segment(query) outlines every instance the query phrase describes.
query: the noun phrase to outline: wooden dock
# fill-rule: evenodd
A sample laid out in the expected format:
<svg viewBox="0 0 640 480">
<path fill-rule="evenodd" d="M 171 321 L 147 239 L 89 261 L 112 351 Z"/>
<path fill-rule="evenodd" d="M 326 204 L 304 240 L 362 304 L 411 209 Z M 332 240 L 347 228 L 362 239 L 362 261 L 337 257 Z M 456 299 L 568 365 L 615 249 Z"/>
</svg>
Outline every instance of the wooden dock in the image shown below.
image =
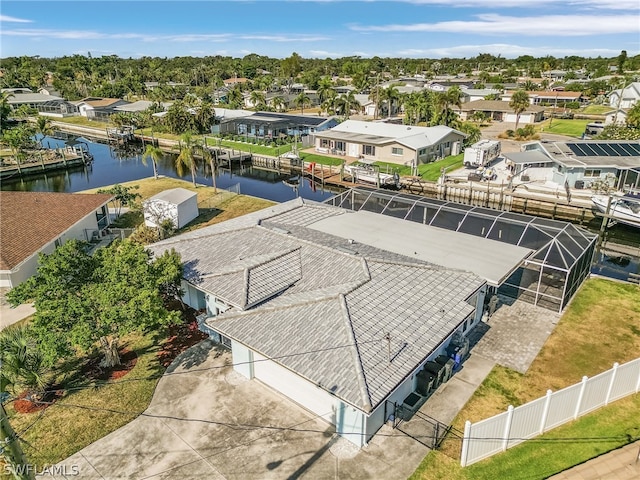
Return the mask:
<svg viewBox="0 0 640 480">
<path fill-rule="evenodd" d="M 0 166 L 0 179 L 7 180 L 11 178 L 17 178 L 31 175 L 35 175 L 57 170 L 86 165 L 88 162 L 83 155 L 65 149 L 43 152 L 39 151 L 29 160 L 19 164 L 15 163 L 7 163 L 3 162 Z"/>
</svg>

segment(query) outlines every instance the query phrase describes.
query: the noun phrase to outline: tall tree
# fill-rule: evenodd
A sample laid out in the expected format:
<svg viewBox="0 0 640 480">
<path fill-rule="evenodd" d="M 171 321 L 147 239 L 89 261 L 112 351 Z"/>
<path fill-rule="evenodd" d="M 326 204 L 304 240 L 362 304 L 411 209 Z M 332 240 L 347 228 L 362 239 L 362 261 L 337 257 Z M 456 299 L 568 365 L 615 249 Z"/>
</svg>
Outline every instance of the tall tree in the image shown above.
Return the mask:
<svg viewBox="0 0 640 480">
<path fill-rule="evenodd" d="M 516 115 L 515 130 L 517 130 L 520 118 L 520 116 L 530 105 L 529 95 L 523 90 L 516 90 L 512 95 L 509 105 L 514 111 Z"/>
<path fill-rule="evenodd" d="M 196 180 L 196 175 L 197 165 L 195 155 L 196 144 L 192 139 L 191 133 L 187 132 L 182 135 L 179 144 L 179 153 L 175 161 L 177 172 L 181 177 L 184 173 L 184 168 L 188 168 L 190 170 L 194 187 L 197 187 Z"/>
<path fill-rule="evenodd" d="M 387 117 L 390 118 L 392 114 L 393 110 L 393 106 L 395 101 L 399 100 L 400 96 L 398 89 L 394 86 L 389 86 L 389 87 L 381 89 L 380 96 L 381 100 L 385 102 L 387 110 Z"/>
<path fill-rule="evenodd" d="M 163 307 L 162 286 L 168 283 L 179 284 L 181 275 L 180 259 L 173 251 L 167 255 L 172 259 L 158 263 L 142 245 L 125 240 L 97 250 L 93 255 L 89 254 L 85 243 L 73 240 L 65 243 L 50 254 L 40 254 L 38 273 L 8 292 L 8 300 L 14 306 L 33 299 L 36 309 L 32 322 L 33 330 L 37 337 L 46 363 L 51 365 L 60 358 L 71 355 L 78 351 L 87 352 L 98 346 L 104 354 L 103 365 L 110 367 L 120 364 L 118 342 L 122 336 L 135 331 L 139 332 L 178 321 L 178 312 L 169 312 Z"/>
<path fill-rule="evenodd" d="M 50 118 L 39 114 L 36 118 L 36 124 L 35 122 L 36 129 L 36 133 L 42 134 L 42 138 L 40 139 L 40 143 L 42 146 L 42 141 L 45 137 L 53 134 L 53 130 Z"/>
<path fill-rule="evenodd" d="M 158 179 L 157 163 L 163 158 L 164 154 L 162 150 L 158 147 L 152 144 L 148 144 L 142 156 L 142 161 L 145 166 L 147 159 L 150 159 L 152 163 L 154 179 Z"/>
<path fill-rule="evenodd" d="M 8 99 L 14 96 L 12 93 L 6 92 L 0 92 L 0 133 L 4 132 L 7 126 L 9 117 L 11 111 L 11 107 Z"/>
<path fill-rule="evenodd" d="M 304 91 L 302 92 L 296 96 L 294 101 L 297 107 L 298 106 L 301 110 L 301 114 L 304 114 L 304 107 L 310 105 L 310 98 Z"/>
</svg>

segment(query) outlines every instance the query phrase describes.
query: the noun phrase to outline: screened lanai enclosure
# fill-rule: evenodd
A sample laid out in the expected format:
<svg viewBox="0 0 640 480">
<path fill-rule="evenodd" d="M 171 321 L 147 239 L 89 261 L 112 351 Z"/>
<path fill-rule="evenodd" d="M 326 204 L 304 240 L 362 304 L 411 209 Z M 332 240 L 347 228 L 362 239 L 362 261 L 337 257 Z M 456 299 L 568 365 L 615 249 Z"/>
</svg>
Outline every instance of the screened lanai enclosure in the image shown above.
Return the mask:
<svg viewBox="0 0 640 480">
<path fill-rule="evenodd" d="M 589 274 L 598 236 L 570 223 L 520 214 L 461 204 L 414 195 L 364 187 L 356 187 L 329 199 L 326 203 L 352 210 L 370 211 L 432 226 L 522 247 L 530 249 L 531 253 L 498 288 L 498 292 L 507 296 L 521 299 L 557 311 L 562 311 Z M 484 255 L 480 249 L 476 255 Z"/>
</svg>

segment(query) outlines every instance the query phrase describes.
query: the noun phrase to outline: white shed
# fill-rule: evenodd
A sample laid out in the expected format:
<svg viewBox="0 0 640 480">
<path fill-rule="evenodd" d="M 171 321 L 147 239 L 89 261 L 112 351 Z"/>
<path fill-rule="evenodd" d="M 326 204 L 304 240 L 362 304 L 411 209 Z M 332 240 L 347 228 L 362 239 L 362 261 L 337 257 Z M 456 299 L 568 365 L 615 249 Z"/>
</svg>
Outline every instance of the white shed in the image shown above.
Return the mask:
<svg viewBox="0 0 640 480">
<path fill-rule="evenodd" d="M 168 219 L 173 221 L 173 225 L 178 229 L 183 227 L 199 215 L 197 201 L 197 194 L 184 188 L 176 188 L 160 192 L 143 203 L 143 207 L 145 224 L 150 227 L 157 227 L 164 221 Z"/>
</svg>

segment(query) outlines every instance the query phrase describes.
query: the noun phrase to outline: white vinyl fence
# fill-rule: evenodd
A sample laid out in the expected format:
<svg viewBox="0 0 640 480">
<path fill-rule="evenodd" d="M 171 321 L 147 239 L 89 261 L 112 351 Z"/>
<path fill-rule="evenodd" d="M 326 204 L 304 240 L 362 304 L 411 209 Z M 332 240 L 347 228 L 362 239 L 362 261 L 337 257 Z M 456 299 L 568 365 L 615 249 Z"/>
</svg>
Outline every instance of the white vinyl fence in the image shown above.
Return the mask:
<svg viewBox="0 0 640 480">
<path fill-rule="evenodd" d="M 515 408 L 511 405 L 506 412 L 473 424 L 466 421 L 461 454 L 461 465 L 464 467 L 496 454 L 563 424 L 630 394 L 638 393 L 640 389 L 640 357 L 623 365 L 615 363 L 612 369 L 590 378 L 583 377 L 582 382 L 555 392 L 548 390 L 546 396 Z"/>
</svg>

